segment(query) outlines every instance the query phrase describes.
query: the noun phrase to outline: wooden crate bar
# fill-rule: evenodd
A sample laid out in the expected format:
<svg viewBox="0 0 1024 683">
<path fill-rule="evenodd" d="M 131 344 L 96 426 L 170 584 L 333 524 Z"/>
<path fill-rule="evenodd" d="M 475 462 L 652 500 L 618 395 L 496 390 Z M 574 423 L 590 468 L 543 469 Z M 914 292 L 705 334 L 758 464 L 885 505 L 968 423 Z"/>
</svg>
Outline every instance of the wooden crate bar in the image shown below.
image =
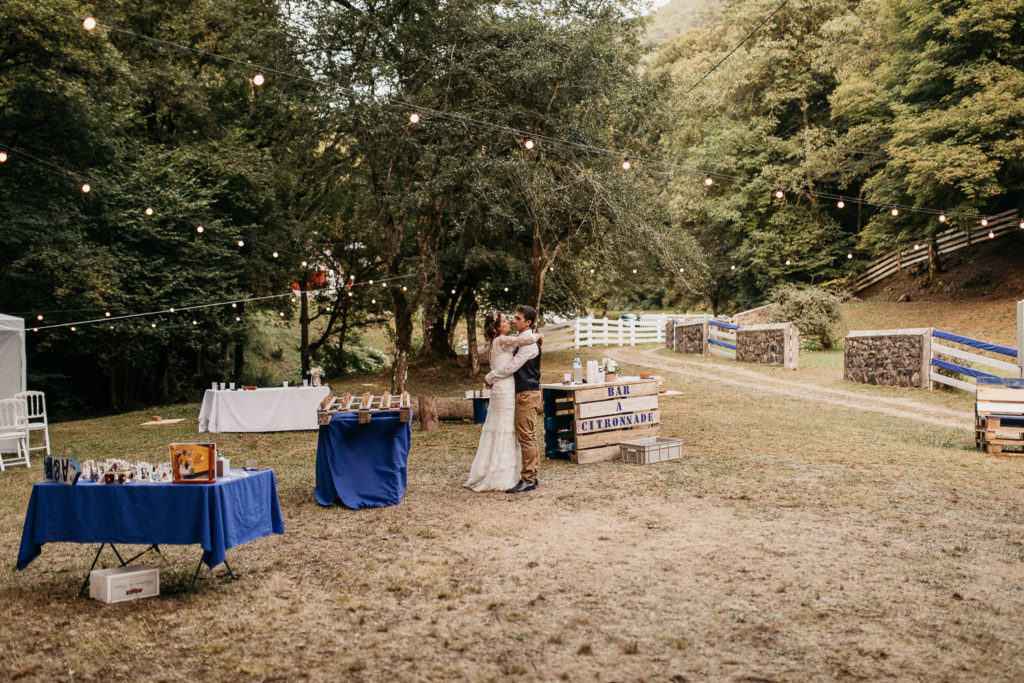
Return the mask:
<svg viewBox="0 0 1024 683">
<path fill-rule="evenodd" d="M 658 405 L 658 395 L 631 398 L 616 399 L 579 404 L 575 406 L 574 413 L 577 420 L 609 415 L 615 415 L 657 409 Z"/>
</svg>

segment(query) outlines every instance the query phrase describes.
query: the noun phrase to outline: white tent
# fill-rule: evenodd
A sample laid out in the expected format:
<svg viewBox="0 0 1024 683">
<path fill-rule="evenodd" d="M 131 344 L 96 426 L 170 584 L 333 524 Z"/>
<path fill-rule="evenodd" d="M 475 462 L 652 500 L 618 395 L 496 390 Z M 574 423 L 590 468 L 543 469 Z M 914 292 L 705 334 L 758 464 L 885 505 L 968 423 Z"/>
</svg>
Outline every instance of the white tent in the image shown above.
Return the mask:
<svg viewBox="0 0 1024 683">
<path fill-rule="evenodd" d="M 26 390 L 26 364 L 25 341 L 25 327 L 23 319 L 6 315 L 0 313 L 0 399 L 12 397 L 18 393 Z"/>
</svg>

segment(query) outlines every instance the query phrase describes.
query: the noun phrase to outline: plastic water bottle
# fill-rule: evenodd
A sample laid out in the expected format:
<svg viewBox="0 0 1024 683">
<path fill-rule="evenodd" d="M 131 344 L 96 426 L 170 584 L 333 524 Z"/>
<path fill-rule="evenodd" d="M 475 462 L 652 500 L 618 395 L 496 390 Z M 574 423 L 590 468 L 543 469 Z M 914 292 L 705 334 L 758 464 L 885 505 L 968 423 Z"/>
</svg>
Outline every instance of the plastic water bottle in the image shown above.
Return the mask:
<svg viewBox="0 0 1024 683">
<path fill-rule="evenodd" d="M 580 358 L 577 353 L 574 358 L 573 365 L 573 379 L 574 383 L 578 384 L 582 383 L 582 364 Z"/>
</svg>

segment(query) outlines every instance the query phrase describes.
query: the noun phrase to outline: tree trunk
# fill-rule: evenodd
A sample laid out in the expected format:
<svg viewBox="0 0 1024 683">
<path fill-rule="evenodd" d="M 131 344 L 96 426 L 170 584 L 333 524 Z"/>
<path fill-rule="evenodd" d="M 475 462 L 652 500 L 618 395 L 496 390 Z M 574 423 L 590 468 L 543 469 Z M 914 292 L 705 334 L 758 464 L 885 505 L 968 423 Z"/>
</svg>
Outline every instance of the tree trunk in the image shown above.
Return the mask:
<svg viewBox="0 0 1024 683">
<path fill-rule="evenodd" d="M 339 370 L 343 375 L 345 371 L 344 352 L 346 341 L 348 325 L 348 310 L 346 305 L 342 310 L 340 324 L 337 359 Z"/>
<path fill-rule="evenodd" d="M 547 273 L 548 261 L 536 239 L 531 250 L 530 267 L 530 279 L 526 303 L 534 308 L 539 312 L 541 299 L 544 285 Z"/>
<path fill-rule="evenodd" d="M 303 281 L 306 277 L 300 279 L 299 285 L 300 291 L 300 330 L 301 338 L 300 342 L 301 362 L 301 369 L 303 378 L 307 375 L 311 366 L 310 360 L 309 337 L 309 320 L 307 283 Z"/>
<path fill-rule="evenodd" d="M 433 397 L 421 396 L 419 400 L 419 410 L 421 431 L 435 431 L 438 427 L 437 397 Z"/>
<path fill-rule="evenodd" d="M 933 233 L 929 238 L 928 247 L 928 263 L 927 280 L 929 287 L 935 285 L 938 279 L 939 259 L 936 237 Z"/>
<path fill-rule="evenodd" d="M 469 363 L 469 377 L 475 377 L 479 371 L 480 367 L 477 338 L 476 335 L 478 304 L 474 290 L 470 290 L 467 294 L 466 309 L 467 339 Z"/>
<path fill-rule="evenodd" d="M 404 391 L 406 386 L 411 351 L 413 323 L 412 316 L 413 312 L 403 291 L 400 281 L 393 280 L 390 286 L 395 316 L 395 351 L 392 371 L 391 394 L 398 394 Z"/>
<path fill-rule="evenodd" d="M 169 365 L 169 352 L 167 347 L 162 347 L 158 353 L 157 366 L 157 394 L 160 402 L 166 402 L 169 396 L 169 383 L 168 379 Z"/>
<path fill-rule="evenodd" d="M 427 358 L 440 359 L 450 356 L 450 350 L 445 329 L 445 312 L 439 287 L 432 286 L 424 294 L 422 313 L 423 356 Z"/>
</svg>

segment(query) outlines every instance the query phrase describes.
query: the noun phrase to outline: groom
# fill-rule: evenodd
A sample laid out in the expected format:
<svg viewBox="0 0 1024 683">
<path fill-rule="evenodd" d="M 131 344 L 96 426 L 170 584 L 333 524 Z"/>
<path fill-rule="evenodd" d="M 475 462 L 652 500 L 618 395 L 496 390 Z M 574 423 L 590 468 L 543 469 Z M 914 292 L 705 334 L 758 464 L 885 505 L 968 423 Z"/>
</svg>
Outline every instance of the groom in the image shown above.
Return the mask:
<svg viewBox="0 0 1024 683">
<path fill-rule="evenodd" d="M 516 347 L 514 358 L 501 368 L 493 370 L 485 376 L 485 381 L 489 386 L 499 379 L 513 374 L 516 394 L 514 422 L 517 439 L 521 447 L 522 455 L 521 480 L 505 493 L 518 493 L 538 488 L 538 472 L 540 461 L 539 445 L 536 436 L 536 417 L 540 413 L 541 397 L 539 384 L 540 376 L 540 342 Z M 537 320 L 537 312 L 532 306 L 522 305 L 516 308 L 512 323 L 518 334 L 532 328 Z"/>
</svg>

